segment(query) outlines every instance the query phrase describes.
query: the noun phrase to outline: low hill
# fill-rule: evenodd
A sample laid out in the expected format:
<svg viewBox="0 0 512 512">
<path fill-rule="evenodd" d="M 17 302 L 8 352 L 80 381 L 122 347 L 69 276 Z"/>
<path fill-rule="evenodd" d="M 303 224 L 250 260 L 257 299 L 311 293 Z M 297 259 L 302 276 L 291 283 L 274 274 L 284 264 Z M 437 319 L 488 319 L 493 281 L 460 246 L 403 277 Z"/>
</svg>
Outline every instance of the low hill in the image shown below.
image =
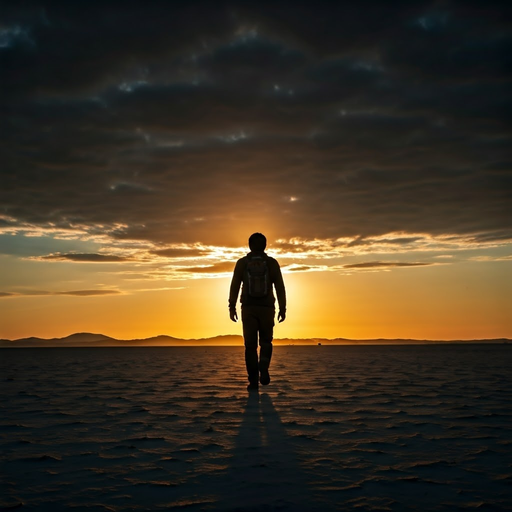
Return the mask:
<svg viewBox="0 0 512 512">
<path fill-rule="evenodd" d="M 0 340 L 0 348 L 57 347 L 124 347 L 147 346 L 243 346 L 243 338 L 239 335 L 221 335 L 209 338 L 193 339 L 182 339 L 164 335 L 142 339 L 120 340 L 102 334 L 86 333 L 76 333 L 65 337 L 48 339 L 33 337 L 11 340 Z M 431 340 L 397 339 L 378 339 L 356 340 L 341 338 L 332 339 L 316 338 L 310 338 L 296 339 L 285 338 L 274 340 L 274 345 L 319 345 L 323 346 L 340 345 L 405 345 L 457 343 L 462 344 L 478 343 L 495 344 L 509 344 L 512 340 L 506 339 L 454 340 L 449 341 Z"/>
</svg>

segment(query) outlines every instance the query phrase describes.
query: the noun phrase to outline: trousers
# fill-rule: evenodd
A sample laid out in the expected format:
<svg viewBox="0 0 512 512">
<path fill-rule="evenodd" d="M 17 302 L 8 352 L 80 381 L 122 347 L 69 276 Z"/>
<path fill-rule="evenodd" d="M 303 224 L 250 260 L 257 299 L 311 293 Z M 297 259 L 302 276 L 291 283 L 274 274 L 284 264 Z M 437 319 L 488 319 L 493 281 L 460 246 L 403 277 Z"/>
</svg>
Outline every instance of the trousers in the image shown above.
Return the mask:
<svg viewBox="0 0 512 512">
<path fill-rule="evenodd" d="M 242 315 L 243 331 L 245 350 L 245 359 L 248 377 L 250 383 L 258 383 L 260 368 L 268 369 L 270 364 L 273 348 L 272 342 L 275 312 L 275 307 L 244 305 L 242 307 Z M 259 362 L 258 359 L 258 341 L 260 347 Z"/>
</svg>

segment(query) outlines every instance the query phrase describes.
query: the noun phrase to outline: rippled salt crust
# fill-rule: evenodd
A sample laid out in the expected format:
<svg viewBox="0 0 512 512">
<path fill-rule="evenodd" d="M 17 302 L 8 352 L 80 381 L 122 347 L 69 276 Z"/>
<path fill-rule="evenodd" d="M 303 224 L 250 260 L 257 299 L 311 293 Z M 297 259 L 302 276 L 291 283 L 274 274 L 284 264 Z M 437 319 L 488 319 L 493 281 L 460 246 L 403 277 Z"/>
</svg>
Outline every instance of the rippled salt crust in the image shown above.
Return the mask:
<svg viewBox="0 0 512 512">
<path fill-rule="evenodd" d="M 512 503 L 512 351 L 510 346 L 428 346 L 275 347 L 271 384 L 256 393 L 246 393 L 242 347 L 47 349 L 1 349 L 1 387 L 0 406 L 1 489 L 0 508 L 18 507 L 22 510 L 241 510 L 254 511 L 285 510 L 508 510 Z"/>
</svg>

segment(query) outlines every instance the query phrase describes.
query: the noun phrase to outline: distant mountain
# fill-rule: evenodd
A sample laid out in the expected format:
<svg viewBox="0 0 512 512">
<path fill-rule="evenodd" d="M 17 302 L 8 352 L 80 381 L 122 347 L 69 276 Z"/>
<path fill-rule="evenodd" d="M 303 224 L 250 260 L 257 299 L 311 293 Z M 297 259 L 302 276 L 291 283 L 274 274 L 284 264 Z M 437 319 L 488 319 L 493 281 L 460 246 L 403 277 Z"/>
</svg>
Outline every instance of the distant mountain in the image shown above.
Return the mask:
<svg viewBox="0 0 512 512">
<path fill-rule="evenodd" d="M 13 341 L 7 340 L 0 340 L 0 347 L 91 347 L 114 346 L 164 346 L 185 344 L 185 340 L 163 335 L 146 339 L 120 340 L 102 334 L 88 333 L 76 333 L 66 337 L 60 338 L 45 339 L 34 337 L 18 339 Z"/>
<path fill-rule="evenodd" d="M 85 333 L 76 333 L 63 338 L 58 338 L 46 339 L 35 337 L 24 338 L 11 341 L 9 340 L 0 340 L 0 347 L 10 346 L 23 347 L 34 347 L 43 346 L 47 347 L 72 346 L 101 346 L 110 343 L 119 343 L 115 339 L 101 334 Z"/>
<path fill-rule="evenodd" d="M 63 338 L 54 338 L 53 341 L 58 341 L 74 343 L 86 343 L 107 341 L 108 340 L 115 341 L 115 339 L 102 334 L 84 333 L 76 333 Z"/>
<path fill-rule="evenodd" d="M 239 335 L 221 335 L 209 338 L 193 339 L 182 339 L 164 335 L 143 339 L 119 340 L 102 334 L 86 333 L 76 333 L 66 337 L 60 338 L 44 339 L 36 337 L 32 337 L 13 340 L 0 340 L 0 348 L 11 347 L 17 348 L 32 347 L 122 347 L 145 346 L 226 346 L 230 345 L 243 346 L 243 338 Z M 317 338 L 306 338 L 296 339 L 284 338 L 274 340 L 274 345 L 320 345 L 324 346 L 337 345 L 406 345 L 455 343 L 464 344 L 476 343 L 497 344 L 507 344 L 512 343 L 511 339 L 455 340 L 450 341 L 399 339 L 380 339 L 354 340 L 342 338 L 331 339 Z"/>
</svg>

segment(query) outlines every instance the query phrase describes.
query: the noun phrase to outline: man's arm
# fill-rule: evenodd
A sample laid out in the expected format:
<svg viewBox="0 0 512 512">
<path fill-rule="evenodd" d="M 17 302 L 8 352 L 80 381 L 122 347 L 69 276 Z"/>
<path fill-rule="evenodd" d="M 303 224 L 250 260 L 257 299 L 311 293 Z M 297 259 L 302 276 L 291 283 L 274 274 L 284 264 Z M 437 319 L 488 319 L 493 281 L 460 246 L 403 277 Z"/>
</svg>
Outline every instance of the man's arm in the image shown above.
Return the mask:
<svg viewBox="0 0 512 512">
<path fill-rule="evenodd" d="M 274 285 L 276 292 L 279 308 L 278 321 L 283 322 L 286 317 L 286 294 L 284 282 L 279 264 L 275 259 Z"/>
<path fill-rule="evenodd" d="M 240 288 L 242 282 L 243 276 L 243 266 L 240 259 L 235 266 L 235 267 L 230 287 L 229 298 L 229 307 L 230 319 L 235 322 L 239 319 L 236 312 L 236 306 Z"/>
</svg>

